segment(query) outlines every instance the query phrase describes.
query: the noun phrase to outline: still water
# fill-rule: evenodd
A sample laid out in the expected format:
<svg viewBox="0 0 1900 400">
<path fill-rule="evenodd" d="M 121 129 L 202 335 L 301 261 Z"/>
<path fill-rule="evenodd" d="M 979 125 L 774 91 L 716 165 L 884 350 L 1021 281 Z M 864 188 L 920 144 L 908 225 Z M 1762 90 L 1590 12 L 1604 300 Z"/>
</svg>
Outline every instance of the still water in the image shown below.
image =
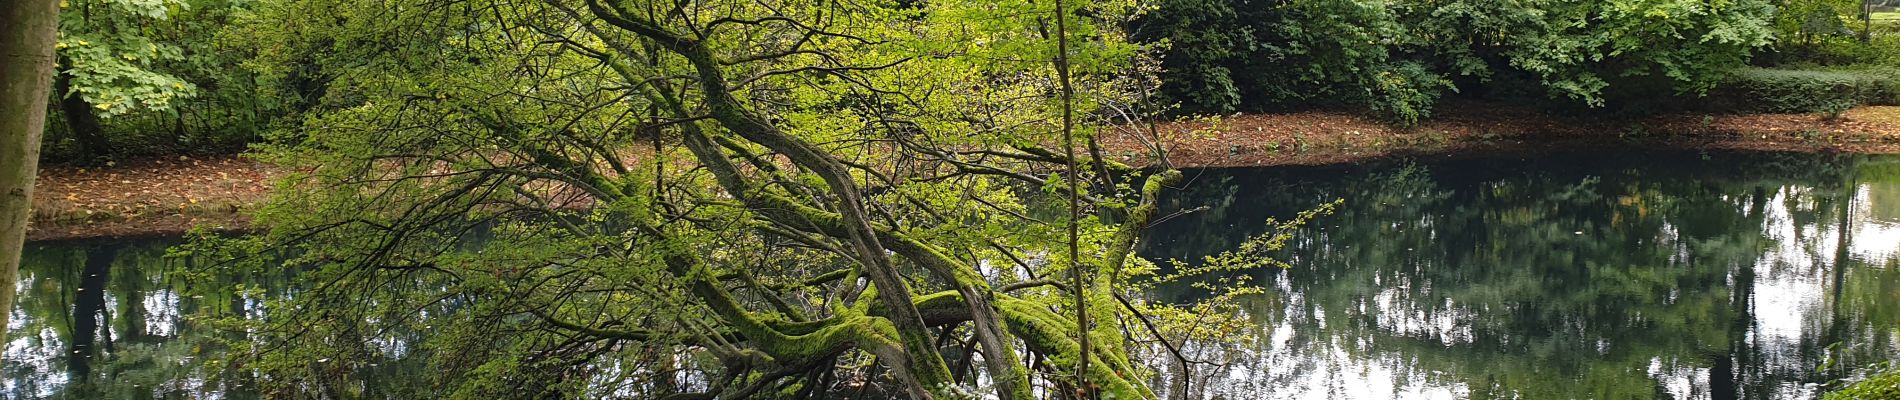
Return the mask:
<svg viewBox="0 0 1900 400">
<path fill-rule="evenodd" d="M 1149 258 L 1199 259 L 1266 229 L 1265 221 L 1343 197 L 1337 212 L 1308 224 L 1281 250 L 1266 255 L 1292 262 L 1293 269 L 1255 272 L 1268 293 L 1243 299 L 1247 315 L 1259 323 L 1254 340 L 1242 346 L 1200 346 L 1198 354 L 1218 362 L 1192 375 L 1190 399 L 1290 398 L 1775 399 L 1812 397 L 1833 380 L 1856 377 L 1874 365 L 1900 359 L 1900 157 L 1706 153 L 1547 154 L 1530 159 L 1399 160 L 1344 166 L 1191 171 L 1189 186 L 1168 199 L 1171 210 L 1200 209 L 1159 223 L 1140 251 Z M 288 276 L 206 278 L 190 260 L 163 257 L 173 239 L 29 243 L 24 257 L 0 383 L 5 398 L 248 398 L 244 376 L 204 359 L 245 334 L 202 323 L 202 316 L 260 315 L 257 299 L 287 296 Z M 1185 286 L 1154 293 L 1164 301 L 1205 295 Z M 184 285 L 208 282 L 230 290 L 190 290 Z M 1177 387 L 1167 375 L 1155 387 Z"/>
<path fill-rule="evenodd" d="M 1270 291 L 1248 301 L 1248 315 L 1260 321 L 1257 344 L 1210 353 L 1227 365 L 1198 373 L 1192 387 L 1193 398 L 1381 399 L 1386 398 L 1806 399 L 1832 381 L 1865 373 L 1867 367 L 1900 359 L 1900 157 L 1679 153 L 1541 155 L 1535 158 L 1381 162 L 1352 166 L 1211 170 L 1188 174 L 1194 181 L 1168 205 L 1175 210 L 1208 207 L 1156 225 L 1142 252 L 1152 258 L 1195 258 L 1231 247 L 1243 237 L 1264 231 L 1267 217 L 1283 218 L 1331 199 L 1345 199 L 1335 214 L 1315 220 L 1274 256 L 1293 264 L 1292 269 L 1261 272 L 1254 278 Z M 1164 299 L 1196 296 L 1192 289 L 1157 293 Z"/>
<path fill-rule="evenodd" d="M 0 366 L 0 394 L 9 399 L 103 399 L 244 398 L 243 380 L 203 358 L 220 350 L 221 340 L 242 339 L 242 334 L 196 323 L 202 316 L 259 315 L 255 309 L 258 292 L 250 289 L 268 281 L 281 288 L 283 279 L 253 278 L 250 283 L 226 281 L 225 290 L 190 291 L 186 282 L 216 281 L 178 277 L 193 269 L 192 260 L 166 257 L 167 249 L 180 242 L 176 239 L 113 239 L 28 243 L 22 256 L 16 303 L 11 311 L 4 364 Z M 181 295 L 185 293 L 216 293 L 216 297 Z"/>
</svg>

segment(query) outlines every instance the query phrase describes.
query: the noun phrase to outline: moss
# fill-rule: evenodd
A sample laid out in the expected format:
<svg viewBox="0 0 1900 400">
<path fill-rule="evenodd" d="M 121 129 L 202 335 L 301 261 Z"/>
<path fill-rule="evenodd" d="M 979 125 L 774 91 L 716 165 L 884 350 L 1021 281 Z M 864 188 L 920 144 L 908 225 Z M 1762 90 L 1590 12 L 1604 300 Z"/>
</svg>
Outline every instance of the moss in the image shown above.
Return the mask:
<svg viewBox="0 0 1900 400">
<path fill-rule="evenodd" d="M 992 372 L 998 376 L 999 386 L 1015 393 L 1012 397 L 1027 398 L 1029 384 L 1025 375 L 1003 370 L 1019 364 L 1013 350 L 1003 343 L 1000 325 L 1004 325 L 993 313 L 980 311 L 994 308 L 987 301 L 994 288 L 975 269 L 945 254 L 941 249 L 886 225 L 870 222 L 873 235 L 891 251 L 952 283 L 969 309 L 968 319 L 975 322 L 978 337 L 997 337 L 986 341 L 984 346 L 990 357 L 986 359 Z M 850 237 L 840 214 L 808 207 L 790 198 L 763 191 L 755 191 L 747 196 L 748 200 L 763 206 L 754 208 L 768 211 L 768 216 L 790 225 L 806 224 L 827 235 L 842 239 Z M 934 347 L 923 334 L 906 346 L 912 349 L 929 349 Z M 860 312 L 868 313 L 867 302 L 859 301 Z M 916 304 L 918 299 L 912 298 L 912 304 Z"/>
<path fill-rule="evenodd" d="M 1030 351 L 1047 355 L 1046 361 L 1059 370 L 1073 371 L 1081 346 L 1074 340 L 1077 330 L 1074 320 L 1048 310 L 1045 304 L 1005 295 L 998 295 L 995 303 L 1009 332 L 1024 342 Z M 1104 398 L 1144 398 L 1143 394 L 1152 393 L 1141 386 L 1137 377 L 1138 370 L 1129 361 L 1123 349 L 1118 346 L 1102 346 L 1091 349 L 1090 380 L 1104 390 Z M 922 314 L 939 322 L 967 320 L 969 316 L 960 295 L 954 291 L 944 291 L 917 296 L 917 307 Z M 1119 343 L 1124 339 L 1113 331 L 1112 324 L 1103 324 L 1112 326 L 1107 332 L 1093 332 L 1091 337 L 1099 343 Z M 1019 369 L 1020 376 L 1027 376 L 1027 372 Z M 872 313 L 881 311 L 873 307 Z"/>
<path fill-rule="evenodd" d="M 1011 331 L 1024 341 L 1031 350 L 1049 355 L 1045 360 L 1060 370 L 1075 370 L 1081 347 L 1073 338 L 1077 328 L 1070 320 L 1047 310 L 1038 303 L 1026 300 L 999 296 L 997 303 Z M 1125 362 L 1112 362 L 1102 357 L 1103 352 L 1091 352 L 1090 357 L 1090 367 L 1087 374 L 1091 383 L 1101 388 L 1103 398 L 1118 399 L 1132 399 L 1145 398 L 1144 394 L 1151 392 L 1140 387 L 1133 379 L 1135 375 Z"/>
<path fill-rule="evenodd" d="M 743 336 L 757 345 L 765 354 L 778 359 L 805 359 L 835 352 L 854 345 L 869 348 L 901 346 L 894 338 L 898 337 L 894 324 L 882 317 L 872 317 L 859 313 L 846 313 L 823 321 L 793 322 L 778 318 L 761 317 L 743 309 L 731 294 L 713 282 L 713 276 L 702 262 L 692 254 L 673 247 L 667 247 L 666 262 L 675 274 L 692 279 L 692 292 L 706 301 L 709 307 Z"/>
<path fill-rule="evenodd" d="M 1107 258 L 1091 284 L 1098 288 L 1111 289 L 1090 291 L 1089 307 L 1090 319 L 1097 321 L 1115 321 L 1120 310 L 1110 290 L 1118 286 L 1128 256 L 1133 250 L 1134 244 L 1157 212 L 1159 197 L 1166 187 L 1181 179 L 1182 175 L 1178 170 L 1167 170 L 1148 177 L 1142 186 L 1140 203 L 1130 210 L 1127 220 L 1118 229 L 1109 245 Z M 1126 355 L 1125 349 L 1118 346 L 1101 346 L 1101 349 L 1092 349 L 1099 357 L 1112 362 L 1117 370 L 1134 371 L 1133 365 Z M 1089 333 L 1094 343 L 1115 343 L 1124 339 L 1115 324 L 1099 323 L 1093 325 Z"/>
</svg>

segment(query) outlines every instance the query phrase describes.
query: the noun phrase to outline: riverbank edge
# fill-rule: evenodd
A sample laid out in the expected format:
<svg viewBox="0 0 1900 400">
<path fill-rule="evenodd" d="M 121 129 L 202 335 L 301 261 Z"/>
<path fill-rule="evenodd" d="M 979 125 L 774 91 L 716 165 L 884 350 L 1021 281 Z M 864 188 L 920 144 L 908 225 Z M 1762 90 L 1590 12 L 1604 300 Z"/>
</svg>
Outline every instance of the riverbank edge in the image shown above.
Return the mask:
<svg viewBox="0 0 1900 400">
<path fill-rule="evenodd" d="M 1598 119 L 1556 115 L 1498 105 L 1467 104 L 1440 111 L 1440 117 L 1413 127 L 1397 128 L 1352 114 L 1321 112 L 1237 115 L 1154 126 L 1176 168 L 1250 167 L 1343 164 L 1398 157 L 1473 157 L 1535 154 L 1554 151 L 1677 150 L 1727 150 L 1871 154 L 1900 154 L 1900 107 L 1860 107 L 1837 116 L 1815 114 L 1669 115 L 1636 119 Z M 267 198 L 272 180 L 281 175 L 266 165 L 233 155 L 203 159 L 147 159 L 99 168 L 51 166 L 41 169 L 28 241 L 37 242 L 96 238 L 176 236 L 200 226 L 227 233 L 251 230 L 248 211 Z M 1100 136 L 1104 151 L 1129 163 L 1145 163 L 1146 145 L 1130 136 L 1107 133 Z"/>
</svg>

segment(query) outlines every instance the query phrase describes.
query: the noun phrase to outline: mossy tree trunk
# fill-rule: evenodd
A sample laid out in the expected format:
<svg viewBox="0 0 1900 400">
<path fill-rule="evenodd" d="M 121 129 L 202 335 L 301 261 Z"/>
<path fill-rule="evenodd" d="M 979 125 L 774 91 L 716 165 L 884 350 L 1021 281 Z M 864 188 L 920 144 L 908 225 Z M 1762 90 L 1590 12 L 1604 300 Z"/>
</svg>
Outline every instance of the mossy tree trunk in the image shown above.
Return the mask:
<svg viewBox="0 0 1900 400">
<path fill-rule="evenodd" d="M 311 174 L 260 210 L 258 217 L 317 267 L 313 273 L 340 282 L 326 293 L 301 296 L 277 314 L 302 331 L 291 338 L 331 356 L 360 329 L 432 306 L 407 301 L 435 297 L 436 286 L 350 297 L 378 282 L 438 277 L 484 315 L 463 326 L 422 328 L 471 343 L 491 343 L 496 325 L 524 333 L 505 354 L 577 367 L 595 356 L 653 366 L 640 381 L 671 398 L 738 398 L 837 394 L 842 381 L 917 398 L 1040 398 L 1072 396 L 1079 387 L 1097 387 L 1105 398 L 1153 398 L 1128 354 L 1139 345 L 1118 328 L 1136 307 L 1117 298 L 1133 289 L 1116 284 L 1140 233 L 1155 214 L 1156 195 L 1180 175 L 1161 167 L 1140 169 L 1101 159 L 1102 153 L 1043 149 L 1058 140 L 1048 59 L 1047 2 L 933 2 L 924 11 L 901 7 L 736 1 L 698 4 L 597 0 L 502 3 L 496 16 L 336 2 L 381 30 L 337 43 L 379 42 L 391 35 L 427 34 L 443 25 L 523 28 L 473 34 L 458 27 L 371 64 L 390 79 L 336 81 L 358 103 L 307 115 L 308 142 L 269 155 Z M 511 362 L 490 347 L 445 340 L 437 354 L 480 361 L 444 362 L 444 380 L 471 393 L 509 393 L 524 383 L 547 389 L 596 372 Z M 1091 112 L 1113 70 L 1102 60 L 1128 58 L 1077 41 L 1075 133 L 1078 148 L 1103 123 Z M 1079 218 L 1079 241 L 1063 241 L 1063 222 L 1038 219 L 1032 210 L 1073 180 L 1079 212 L 1114 212 L 1115 219 Z M 453 242 L 475 224 L 494 227 L 507 241 L 470 254 Z M 973 28 L 954 15 L 993 12 L 1015 23 Z M 965 55 L 964 44 L 1004 42 L 1000 55 Z M 670 385 L 675 368 L 701 371 L 703 384 Z M 343 382 L 326 372 L 287 371 L 316 381 Z M 1081 285 L 1050 280 L 1083 268 Z M 1100 28 L 1099 19 L 1078 19 L 1067 26 Z M 346 68 L 311 75 L 343 76 L 359 71 Z M 292 6 L 323 9 L 324 0 Z M 311 359 L 271 365 L 311 365 Z"/>
</svg>

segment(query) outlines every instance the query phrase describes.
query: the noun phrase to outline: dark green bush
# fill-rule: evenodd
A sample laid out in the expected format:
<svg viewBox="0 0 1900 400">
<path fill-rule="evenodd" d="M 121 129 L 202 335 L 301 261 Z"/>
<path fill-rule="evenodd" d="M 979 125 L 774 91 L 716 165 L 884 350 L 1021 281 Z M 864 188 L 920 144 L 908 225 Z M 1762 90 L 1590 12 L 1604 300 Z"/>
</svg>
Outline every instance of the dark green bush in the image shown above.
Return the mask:
<svg viewBox="0 0 1900 400">
<path fill-rule="evenodd" d="M 1773 2 L 1766 0 L 1728 0 L 1717 6 L 1681 8 L 1681 2 L 1628 2 L 1553 0 L 1155 0 L 1152 9 L 1127 26 L 1132 41 L 1162 46 L 1162 98 L 1179 104 L 1183 113 L 1227 113 L 1239 111 L 1282 111 L 1318 108 L 1360 110 L 1394 123 L 1410 124 L 1429 115 L 1433 105 L 1445 94 L 1467 89 L 1470 96 L 1522 92 L 1537 100 L 1578 103 L 1591 108 L 1630 107 L 1615 100 L 1675 99 L 1679 93 L 1703 94 L 1728 70 L 1745 64 L 1756 49 L 1772 43 Z"/>
<path fill-rule="evenodd" d="M 1413 40 L 1387 3 L 1352 0 L 1162 0 L 1155 3 L 1157 9 L 1130 27 L 1131 36 L 1140 42 L 1168 44 L 1163 55 L 1162 93 L 1188 113 L 1226 113 L 1238 111 L 1283 111 L 1310 108 L 1356 108 L 1397 124 L 1411 124 L 1429 115 L 1431 107 L 1450 85 L 1443 75 L 1422 63 L 1396 58 L 1393 50 Z"/>
<path fill-rule="evenodd" d="M 1900 105 L 1900 69 L 1892 68 L 1872 68 L 1860 73 L 1867 79 L 1863 87 L 1863 96 L 1862 103 L 1872 105 Z"/>
<path fill-rule="evenodd" d="M 1882 105 L 1900 104 L 1900 72 L 1876 68 L 1863 70 L 1845 69 L 1781 69 L 1745 68 L 1737 71 L 1710 93 L 1708 104 L 1714 111 L 1787 113 L 1838 112 L 1854 106 L 1867 104 Z"/>
<path fill-rule="evenodd" d="M 236 153 L 259 141 L 276 117 L 291 113 L 298 105 L 292 99 L 272 93 L 274 86 L 253 69 L 252 60 L 261 54 L 284 51 L 255 44 L 253 31 L 235 23 L 250 17 L 260 2 L 245 0 L 169 0 L 127 8 L 126 2 L 73 0 L 71 10 L 88 9 L 88 4 L 99 3 L 86 17 L 70 13 L 62 19 L 90 21 L 61 25 L 61 37 L 93 37 L 95 42 L 108 42 L 96 37 L 107 37 L 120 45 L 102 50 L 103 57 L 140 61 L 124 65 L 94 62 L 90 64 L 71 61 L 73 48 L 62 49 L 60 75 L 76 94 L 126 92 L 139 94 L 161 89 L 176 96 L 163 103 L 138 103 L 136 107 L 115 108 L 109 103 L 86 103 L 74 108 L 64 105 L 68 92 L 58 92 L 48 98 L 50 106 L 41 160 L 50 163 L 97 163 L 111 158 Z M 165 57 L 142 56 L 128 49 L 167 49 Z M 87 81 L 78 77 L 128 74 L 126 79 Z M 89 102 L 97 100 L 79 96 L 79 100 Z"/>
</svg>

